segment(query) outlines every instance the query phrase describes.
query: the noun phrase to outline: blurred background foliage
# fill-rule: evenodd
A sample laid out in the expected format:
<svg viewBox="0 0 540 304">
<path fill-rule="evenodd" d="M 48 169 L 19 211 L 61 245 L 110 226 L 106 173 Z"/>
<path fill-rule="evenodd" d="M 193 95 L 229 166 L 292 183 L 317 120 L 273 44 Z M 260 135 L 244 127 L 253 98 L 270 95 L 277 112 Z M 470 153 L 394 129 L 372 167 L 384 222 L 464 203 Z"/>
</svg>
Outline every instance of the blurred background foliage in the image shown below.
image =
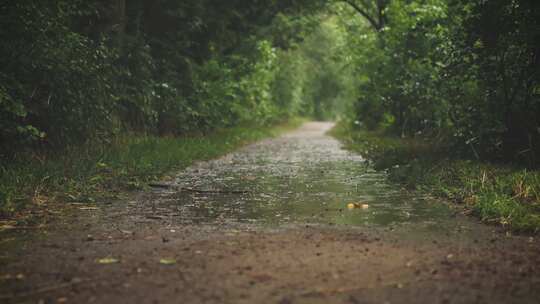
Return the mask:
<svg viewBox="0 0 540 304">
<path fill-rule="evenodd" d="M 540 151 L 540 2 L 533 0 L 277 0 L 270 1 L 166 0 L 6 0 L 0 4 L 0 107 L 0 153 L 4 159 L 24 150 L 37 151 L 93 141 L 107 142 L 119 134 L 136 133 L 163 135 L 204 134 L 216 129 L 243 124 L 272 124 L 300 114 L 323 120 L 341 118 L 358 127 L 381 130 L 404 137 L 427 137 L 472 157 L 519 162 L 538 167 Z"/>
</svg>

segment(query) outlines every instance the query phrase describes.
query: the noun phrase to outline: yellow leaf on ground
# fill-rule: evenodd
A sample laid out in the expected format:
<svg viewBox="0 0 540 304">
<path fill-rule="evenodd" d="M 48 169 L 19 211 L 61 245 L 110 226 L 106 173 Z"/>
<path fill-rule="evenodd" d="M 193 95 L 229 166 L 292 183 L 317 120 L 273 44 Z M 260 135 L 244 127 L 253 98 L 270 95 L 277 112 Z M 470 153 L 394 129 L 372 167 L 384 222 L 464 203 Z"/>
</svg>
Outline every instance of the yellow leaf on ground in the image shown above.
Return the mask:
<svg viewBox="0 0 540 304">
<path fill-rule="evenodd" d="M 169 265 L 176 264 L 176 260 L 174 259 L 173 259 L 164 258 L 160 259 L 159 263 L 165 265 Z"/>
<path fill-rule="evenodd" d="M 114 258 L 106 257 L 108 258 L 103 258 L 98 260 L 97 262 L 100 264 L 114 264 L 119 262 L 119 260 Z"/>
<path fill-rule="evenodd" d="M 369 205 L 364 203 L 349 203 L 347 206 L 348 209 L 357 209 L 355 208 L 364 209 L 368 209 L 369 207 Z"/>
</svg>

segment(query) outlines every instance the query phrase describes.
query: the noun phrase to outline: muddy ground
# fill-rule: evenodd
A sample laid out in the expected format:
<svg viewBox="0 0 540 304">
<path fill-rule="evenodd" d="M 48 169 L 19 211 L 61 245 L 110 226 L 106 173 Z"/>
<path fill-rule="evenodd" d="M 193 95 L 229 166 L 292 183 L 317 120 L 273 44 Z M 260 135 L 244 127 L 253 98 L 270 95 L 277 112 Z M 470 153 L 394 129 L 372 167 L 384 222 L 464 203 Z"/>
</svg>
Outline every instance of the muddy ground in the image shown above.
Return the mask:
<svg viewBox="0 0 540 304">
<path fill-rule="evenodd" d="M 386 182 L 384 172 L 376 172 L 359 156 L 343 150 L 338 141 L 324 134 L 333 125 L 329 123 L 307 123 L 298 130 L 281 137 L 263 141 L 216 160 L 198 163 L 182 172 L 172 181 L 154 183 L 152 191 L 140 193 L 125 202 L 101 202 L 93 206 L 73 204 L 71 216 L 57 218 L 39 232 L 29 229 L 3 231 L 0 235 L 0 303 L 378 303 L 540 303 L 540 243 L 532 236 L 513 236 L 495 227 L 484 225 L 421 193 L 410 193 Z M 346 208 L 351 202 L 368 208 Z"/>
</svg>

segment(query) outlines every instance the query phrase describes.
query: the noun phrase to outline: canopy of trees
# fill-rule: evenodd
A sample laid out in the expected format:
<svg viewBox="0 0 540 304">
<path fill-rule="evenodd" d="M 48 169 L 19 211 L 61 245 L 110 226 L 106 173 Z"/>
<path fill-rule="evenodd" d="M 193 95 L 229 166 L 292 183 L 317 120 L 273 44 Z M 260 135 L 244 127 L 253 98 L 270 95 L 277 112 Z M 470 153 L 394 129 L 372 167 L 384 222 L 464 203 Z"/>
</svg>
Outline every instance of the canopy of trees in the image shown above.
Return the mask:
<svg viewBox="0 0 540 304">
<path fill-rule="evenodd" d="M 88 140 L 106 140 L 121 132 L 140 132 L 160 134 L 185 134 L 245 123 L 272 123 L 298 114 L 330 119 L 337 114 L 367 128 L 382 129 L 404 136 L 423 135 L 439 139 L 472 156 L 521 161 L 538 166 L 540 147 L 540 2 L 533 0 L 277 0 L 270 1 L 168 0 L 46 0 L 7 0 L 0 4 L 0 113 L 0 154 L 8 155 L 25 148 L 57 147 Z"/>
</svg>

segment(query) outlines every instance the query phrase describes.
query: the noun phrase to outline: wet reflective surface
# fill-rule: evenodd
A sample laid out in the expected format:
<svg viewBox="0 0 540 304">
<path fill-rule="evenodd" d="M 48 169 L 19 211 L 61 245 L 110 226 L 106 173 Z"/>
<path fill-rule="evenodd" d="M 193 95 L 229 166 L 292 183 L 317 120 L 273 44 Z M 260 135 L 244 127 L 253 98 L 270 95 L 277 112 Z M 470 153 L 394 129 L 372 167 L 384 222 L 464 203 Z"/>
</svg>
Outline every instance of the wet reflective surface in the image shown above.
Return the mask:
<svg viewBox="0 0 540 304">
<path fill-rule="evenodd" d="M 191 223 L 223 221 L 252 222 L 265 224 L 308 223 L 390 226 L 408 224 L 435 228 L 450 218 L 452 213 L 446 205 L 409 193 L 386 181 L 386 173 L 373 170 L 361 156 L 343 150 L 339 142 L 325 134 L 334 124 L 313 122 L 306 124 L 298 130 L 279 138 L 262 141 L 219 159 L 197 164 L 182 172 L 176 179 L 173 188 L 155 190 L 157 197 L 151 205 L 155 214 L 173 218 L 177 221 Z M 346 208 L 349 203 L 367 204 L 370 208 Z"/>
</svg>

